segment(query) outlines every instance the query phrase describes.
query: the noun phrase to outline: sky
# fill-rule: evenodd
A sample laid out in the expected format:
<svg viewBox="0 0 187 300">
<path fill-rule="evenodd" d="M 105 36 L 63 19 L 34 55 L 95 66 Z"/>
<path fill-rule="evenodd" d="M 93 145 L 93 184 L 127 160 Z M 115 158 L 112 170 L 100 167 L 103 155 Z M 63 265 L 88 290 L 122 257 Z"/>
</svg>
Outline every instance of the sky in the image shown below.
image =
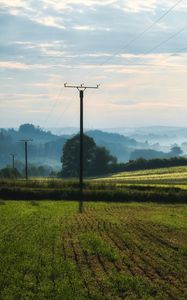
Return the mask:
<svg viewBox="0 0 187 300">
<path fill-rule="evenodd" d="M 77 89 L 64 89 L 64 83 L 76 85 L 82 83 L 93 86 L 100 84 L 99 90 L 86 90 L 84 97 L 84 123 L 86 128 L 105 128 L 136 127 L 161 125 L 168 126 L 187 126 L 187 4 L 187 0 L 81 0 L 0 0 L 0 127 L 17 127 L 23 123 L 32 123 L 43 128 L 56 127 L 79 127 L 79 95 Z"/>
</svg>

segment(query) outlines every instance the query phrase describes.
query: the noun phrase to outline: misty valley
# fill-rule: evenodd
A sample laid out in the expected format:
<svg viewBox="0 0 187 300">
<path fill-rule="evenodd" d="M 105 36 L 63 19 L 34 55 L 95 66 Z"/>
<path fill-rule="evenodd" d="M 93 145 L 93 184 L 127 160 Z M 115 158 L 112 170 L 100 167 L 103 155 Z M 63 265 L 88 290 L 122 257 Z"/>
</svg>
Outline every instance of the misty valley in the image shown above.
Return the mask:
<svg viewBox="0 0 187 300">
<path fill-rule="evenodd" d="M 157 127 L 149 128 L 125 129 L 91 130 L 85 130 L 85 134 L 94 139 L 97 146 L 104 147 L 109 150 L 112 155 L 117 158 L 118 163 L 125 163 L 132 160 L 143 158 L 147 160 L 160 158 L 160 159 L 183 156 L 184 157 L 187 153 L 187 129 L 183 128 Z M 55 172 L 59 172 L 61 169 L 61 159 L 63 147 L 67 141 L 75 135 L 79 130 L 75 128 L 57 129 L 50 128 L 50 130 L 45 130 L 31 124 L 23 124 L 17 129 L 6 129 L 2 128 L 0 131 L 0 168 L 2 169 L 12 164 L 10 154 L 15 153 L 15 166 L 22 174 L 24 169 L 24 147 L 21 140 L 27 138 L 32 139 L 28 147 L 29 169 L 32 176 L 49 176 Z"/>
</svg>

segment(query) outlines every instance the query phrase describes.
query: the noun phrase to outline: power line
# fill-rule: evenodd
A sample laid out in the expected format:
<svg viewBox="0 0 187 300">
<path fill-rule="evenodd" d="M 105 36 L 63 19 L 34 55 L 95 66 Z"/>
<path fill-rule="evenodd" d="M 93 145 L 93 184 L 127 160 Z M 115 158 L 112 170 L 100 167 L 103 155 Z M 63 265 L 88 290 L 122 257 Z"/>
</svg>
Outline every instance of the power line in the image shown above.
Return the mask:
<svg viewBox="0 0 187 300">
<path fill-rule="evenodd" d="M 185 50 L 187 49 L 187 46 L 183 47 L 179 49 L 174 52 L 171 53 L 164 58 L 164 59 L 158 61 L 161 63 L 168 60 L 170 57 L 174 56 L 174 54 L 180 53 Z M 146 68 L 150 66 L 159 66 L 159 64 L 151 64 L 153 65 L 148 64 L 147 63 Z"/>
<path fill-rule="evenodd" d="M 150 30 L 158 23 L 167 15 L 184 0 L 179 0 L 173 5 L 162 15 L 157 19 L 141 33 L 136 37 L 133 39 L 128 43 L 121 48 L 122 50 L 124 47 L 126 48 L 132 44 L 136 41 L 140 39 L 144 34 Z M 58 96 L 56 100 L 53 104 L 46 117 L 44 123 L 45 124 L 47 123 L 51 115 L 54 111 L 56 107 L 60 96 L 62 92 L 62 88 L 61 88 Z M 112 57 L 107 58 L 104 62 L 100 64 L 101 66 L 108 62 L 109 61 L 114 57 L 121 51 L 119 50 L 113 55 L 112 56 Z M 177 35 L 173 35 L 175 36 L 169 38 L 168 40 L 172 39 L 172 38 Z M 53 63 L 55 58 L 55 60 L 58 58 L 53 57 L 53 58 Z M 163 42 L 161 44 L 156 46 L 157 47 L 161 46 Z M 62 57 L 66 59 L 69 57 Z M 43 57 L 45 57 L 44 54 Z M 52 57 L 48 56 L 51 58 L 52 58 Z M 153 50 L 155 49 L 154 47 Z M 67 110 L 66 108 L 65 111 Z M 165 42 L 167 42 L 166 40 Z M 40 57 L 42 57 L 41 55 Z M 47 55 L 46 56 L 47 58 Z"/>
<path fill-rule="evenodd" d="M 179 0 L 173 5 L 162 15 L 157 19 L 141 33 L 136 37 L 128 43 L 123 46 L 123 48 L 120 48 L 120 50 L 126 48 L 132 44 L 136 41 L 140 39 L 144 34 L 150 30 L 166 16 L 175 8 L 184 0 Z M 147 52 L 144 53 L 147 54 L 152 51 L 155 50 L 165 43 L 167 42 L 178 35 L 179 34 L 187 28 L 185 27 L 178 32 L 173 35 L 166 40 L 161 42 L 160 44 L 155 46 L 155 47 L 151 49 Z M 102 66 L 106 64 L 106 63 L 110 61 L 120 53 L 120 52 L 118 49 L 112 56 L 108 58 L 102 63 L 96 65 L 97 67 Z"/>
<path fill-rule="evenodd" d="M 50 110 L 49 110 L 47 115 L 44 121 L 43 126 L 44 127 L 47 123 L 51 114 L 52 114 L 55 109 L 60 97 L 62 93 L 63 87 L 61 87 L 58 95 L 56 98 L 56 100 L 53 104 Z"/>
<path fill-rule="evenodd" d="M 161 46 L 163 45 L 175 37 L 180 34 L 187 29 L 187 26 L 184 27 L 168 38 L 157 45 L 149 50 L 149 51 L 144 53 L 144 54 L 148 54 L 148 53 L 152 52 L 157 49 Z"/>
<path fill-rule="evenodd" d="M 173 56 L 175 55 L 173 54 L 180 53 L 185 50 L 187 49 L 187 46 L 186 46 L 184 47 L 183 47 L 179 49 L 174 52 L 170 53 L 168 56 L 163 59 L 159 61 L 161 63 L 168 60 L 168 58 L 172 57 Z M 128 64 L 126 65 L 133 66 L 142 66 L 146 68 L 150 67 L 151 66 L 159 66 L 159 64 L 139 64 L 133 63 L 135 64 Z M 143 54 L 149 54 L 151 51 L 147 52 Z M 154 49 L 158 48 L 156 46 L 155 45 Z M 170 39 L 169 37 L 168 41 Z"/>
<path fill-rule="evenodd" d="M 61 120 L 64 115 L 69 109 L 73 103 L 74 97 L 76 96 L 73 96 L 67 104 L 64 109 L 60 115 L 57 120 L 56 124 L 57 128 Z M 73 120 L 73 117 L 72 118 Z"/>
<path fill-rule="evenodd" d="M 109 61 L 113 59 L 113 57 L 116 57 L 120 52 L 120 51 L 125 49 L 132 45 L 135 41 L 139 40 L 142 36 L 150 30 L 157 24 L 167 15 L 183 1 L 184 0 L 179 0 L 162 15 L 157 19 L 149 26 L 142 32 L 136 37 L 126 44 L 119 49 L 110 57 L 105 60 L 101 65 L 103 65 Z"/>
<path fill-rule="evenodd" d="M 187 26 L 184 27 L 176 32 L 176 33 L 172 35 L 158 44 L 153 47 L 147 51 L 141 54 L 146 55 L 152 53 L 153 51 L 159 48 L 163 45 L 167 43 L 169 41 L 183 32 L 187 29 Z M 136 66 L 138 65 L 148 67 L 152 65 L 148 64 L 137 64 L 134 62 L 133 64 L 129 64 L 127 61 L 126 65 L 133 66 L 133 65 Z M 185 50 L 186 48 L 187 50 L 187 46 L 186 46 L 184 47 L 183 47 L 169 55 L 168 57 L 173 56 L 174 53 L 178 53 Z M 165 60 L 166 59 L 162 60 L 161 61 L 161 62 Z"/>
<path fill-rule="evenodd" d="M 160 64 L 161 63 L 168 60 L 171 57 L 176 53 L 180 53 L 185 50 L 187 49 L 187 46 L 185 46 L 183 47 L 178 49 L 174 52 L 171 53 L 162 59 L 160 60 Z M 153 66 L 153 67 L 157 67 L 160 65 L 158 64 L 154 64 L 156 65 L 152 64 L 153 65 L 148 64 L 138 64 L 140 65 L 133 63 L 135 64 L 127 64 L 130 66 L 140 66 L 144 67 L 140 70 L 144 70 L 143 71 Z M 140 81 L 142 78 L 142 73 L 140 73 L 141 78 Z M 136 84 L 138 87 L 138 82 Z"/>
<path fill-rule="evenodd" d="M 185 26 L 185 27 L 181 29 L 171 36 L 158 44 L 153 47 L 147 51 L 142 53 L 142 55 L 146 55 L 152 53 L 153 53 L 153 51 L 159 48 L 163 45 L 167 43 L 168 41 L 172 40 L 172 39 L 180 34 L 187 29 L 187 26 Z M 129 64 L 127 61 L 126 65 L 133 66 L 133 65 L 136 66 L 138 65 L 143 66 L 154 66 L 154 64 L 151 64 L 153 65 L 143 63 L 137 64 L 135 63 Z M 171 54 L 168 55 L 168 57 L 172 56 L 176 53 L 178 53 L 184 51 L 186 48 L 187 50 L 187 46 L 183 47 L 176 51 L 171 53 Z M 160 61 L 162 62 L 162 61 L 166 59 L 164 57 L 164 59 Z"/>
<path fill-rule="evenodd" d="M 143 55 L 146 55 L 151 53 L 155 50 L 159 48 L 175 37 L 180 34 L 187 29 L 187 26 L 184 27 L 171 36 L 165 40 L 161 42 L 160 43 L 153 47 L 149 50 L 143 53 Z M 187 50 L 187 46 L 184 47 L 178 50 L 175 53 L 178 53 L 185 50 L 186 48 Z M 144 63 L 144 67 L 146 67 L 146 68 L 151 66 L 150 64 L 146 64 L 146 66 Z M 132 65 L 136 66 L 139 65 L 135 63 L 133 64 L 128 64 L 128 63 L 127 61 L 127 65 Z M 172 56 L 174 53 L 173 53 L 168 56 L 168 57 Z M 164 59 L 159 62 L 165 61 L 165 57 Z M 138 64 L 141 65 L 142 67 L 142 64 Z"/>
<path fill-rule="evenodd" d="M 155 21 L 136 37 L 122 47 L 117 51 L 110 57 L 106 59 L 103 63 L 99 64 L 100 65 L 102 66 L 103 65 L 114 58 L 116 55 L 120 53 L 120 49 L 121 50 L 128 47 L 136 41 L 138 40 L 146 33 L 150 30 L 157 24 L 165 17 L 174 9 L 182 2 L 183 2 L 183 0 L 179 0 L 173 5 L 157 19 Z M 37 56 L 40 57 L 48 57 L 53 58 L 52 62 L 54 62 L 54 59 L 59 59 L 59 56 L 58 58 L 53 56 L 54 57 L 49 56 L 45 55 L 47 56 Z M 67 57 L 63 57 L 63 59 L 66 58 L 66 59 L 71 57 L 65 56 Z"/>
<path fill-rule="evenodd" d="M 155 46 L 153 47 L 149 50 L 143 53 L 143 54 L 147 54 L 152 53 L 152 52 L 160 47 L 166 43 L 171 40 L 175 37 L 180 34 L 187 29 L 187 26 L 184 27 L 176 32 L 176 33 L 172 35 L 166 39 Z M 187 48 L 187 47 L 183 47 L 181 50 L 181 51 Z M 150 64 L 147 64 L 146 67 L 150 67 Z M 134 63 L 135 67 L 137 64 Z M 127 63 L 127 65 L 131 65 L 129 64 Z M 169 56 L 171 56 L 170 54 Z M 101 64 L 100 66 L 102 66 Z M 145 67 L 145 64 L 144 65 Z"/>
<path fill-rule="evenodd" d="M 179 0 L 173 5 L 162 15 L 157 19 L 141 33 L 136 37 L 130 41 L 130 42 L 123 46 L 124 49 L 124 47 L 126 48 L 132 44 L 136 41 L 140 39 L 144 34 L 150 30 L 158 23 L 167 15 L 184 0 Z M 62 88 L 61 88 L 58 96 L 56 100 L 48 113 L 46 119 L 45 117 L 44 126 L 45 126 L 49 119 L 49 118 L 54 111 L 56 107 L 60 96 L 62 92 Z M 119 53 L 120 51 L 118 50 L 113 56 L 108 58 L 102 63 L 99 65 L 103 65 L 109 61 Z M 173 38 L 175 36 L 174 34 Z M 172 38 L 171 36 L 170 39 Z M 54 61 L 54 58 L 53 59 Z"/>
</svg>

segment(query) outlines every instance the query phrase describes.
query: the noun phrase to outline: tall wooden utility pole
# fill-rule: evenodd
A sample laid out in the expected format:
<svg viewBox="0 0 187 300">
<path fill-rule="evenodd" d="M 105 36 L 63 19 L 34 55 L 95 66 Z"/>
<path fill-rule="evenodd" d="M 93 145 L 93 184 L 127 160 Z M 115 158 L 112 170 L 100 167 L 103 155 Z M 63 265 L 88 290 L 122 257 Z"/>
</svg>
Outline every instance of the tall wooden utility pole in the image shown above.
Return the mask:
<svg viewBox="0 0 187 300">
<path fill-rule="evenodd" d="M 23 139 L 25 140 L 21 140 L 19 141 L 24 142 L 25 150 L 25 179 L 28 180 L 28 142 L 30 142 L 33 140 L 29 139 Z"/>
<path fill-rule="evenodd" d="M 10 155 L 12 158 L 12 168 L 15 169 L 15 158 L 16 154 L 10 154 Z"/>
<path fill-rule="evenodd" d="M 65 88 L 75 88 L 79 91 L 80 101 L 80 161 L 79 180 L 80 197 L 79 204 L 79 212 L 82 213 L 83 211 L 83 166 L 83 155 L 84 151 L 83 142 L 83 107 L 84 91 L 87 89 L 98 89 L 99 87 L 99 85 L 93 86 L 86 86 L 83 84 L 76 86 L 72 85 L 68 85 L 66 82 L 64 85 Z"/>
</svg>

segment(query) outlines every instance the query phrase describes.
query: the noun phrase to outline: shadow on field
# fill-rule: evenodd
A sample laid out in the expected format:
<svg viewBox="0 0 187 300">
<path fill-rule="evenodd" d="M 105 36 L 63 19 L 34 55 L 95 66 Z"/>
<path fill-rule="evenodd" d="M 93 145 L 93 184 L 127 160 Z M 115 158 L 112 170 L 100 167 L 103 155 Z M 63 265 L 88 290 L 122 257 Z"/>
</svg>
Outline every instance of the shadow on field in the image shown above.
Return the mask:
<svg viewBox="0 0 187 300">
<path fill-rule="evenodd" d="M 154 188 L 136 187 L 130 186 L 132 187 L 126 187 L 122 189 L 109 188 L 105 187 L 104 189 L 96 187 L 94 188 L 85 187 L 84 191 L 84 201 L 89 201 L 120 202 L 146 202 L 169 203 L 187 203 L 187 191 L 176 188 L 162 188 L 158 187 Z M 70 200 L 74 201 L 80 199 L 80 194 L 78 189 L 74 188 L 51 189 L 47 188 L 38 188 L 38 189 L 22 187 L 4 187 L 0 189 L 0 198 L 3 200 L 42 200 Z M 37 204 L 33 201 L 32 201 L 33 205 Z"/>
</svg>

